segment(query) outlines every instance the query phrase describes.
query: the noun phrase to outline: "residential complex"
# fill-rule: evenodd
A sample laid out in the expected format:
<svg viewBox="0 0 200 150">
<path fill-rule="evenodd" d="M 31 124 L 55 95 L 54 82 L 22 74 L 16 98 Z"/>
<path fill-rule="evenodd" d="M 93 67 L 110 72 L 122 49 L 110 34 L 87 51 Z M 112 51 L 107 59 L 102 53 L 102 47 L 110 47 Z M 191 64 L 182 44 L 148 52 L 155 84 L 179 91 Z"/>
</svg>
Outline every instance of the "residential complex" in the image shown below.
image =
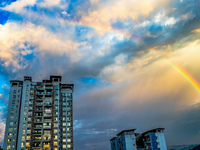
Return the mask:
<svg viewBox="0 0 200 150">
<path fill-rule="evenodd" d="M 74 84 L 61 84 L 61 76 L 50 76 L 50 80 L 44 80 L 41 82 L 32 82 L 32 78 L 24 76 L 24 81 L 16 80 L 11 80 L 10 92 L 6 126 L 4 141 L 4 146 L 3 150 L 67 150 L 73 150 L 73 94 Z"/>
<path fill-rule="evenodd" d="M 155 128 L 157 129 L 150 130 L 145 132 L 141 134 L 137 133 L 135 133 L 135 129 L 127 130 L 125 130 L 121 132 L 115 137 L 110 140 L 111 148 L 111 150 L 167 150 L 167 148 L 164 135 L 164 128 Z"/>
</svg>

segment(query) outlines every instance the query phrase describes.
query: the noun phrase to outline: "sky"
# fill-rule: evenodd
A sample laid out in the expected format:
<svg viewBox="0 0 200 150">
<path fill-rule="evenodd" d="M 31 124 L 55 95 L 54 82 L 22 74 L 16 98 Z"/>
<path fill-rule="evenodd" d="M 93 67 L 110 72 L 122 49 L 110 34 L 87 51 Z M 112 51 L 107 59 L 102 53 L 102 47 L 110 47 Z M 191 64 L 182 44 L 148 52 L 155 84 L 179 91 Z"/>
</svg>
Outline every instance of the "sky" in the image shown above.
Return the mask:
<svg viewBox="0 0 200 150">
<path fill-rule="evenodd" d="M 23 76 L 32 76 L 34 82 L 49 79 L 49 75 L 61 75 L 63 83 L 75 83 L 74 96 L 74 150 L 110 150 L 109 140 L 122 130 L 136 128 L 139 133 L 154 128 L 165 127 L 165 136 L 167 145 L 192 144 L 200 144 L 200 69 L 200 0 L 194 0 L 75 0 L 0 0 L 0 146 L 3 142 L 9 96 L 10 80 L 16 79 L 23 80 Z"/>
</svg>

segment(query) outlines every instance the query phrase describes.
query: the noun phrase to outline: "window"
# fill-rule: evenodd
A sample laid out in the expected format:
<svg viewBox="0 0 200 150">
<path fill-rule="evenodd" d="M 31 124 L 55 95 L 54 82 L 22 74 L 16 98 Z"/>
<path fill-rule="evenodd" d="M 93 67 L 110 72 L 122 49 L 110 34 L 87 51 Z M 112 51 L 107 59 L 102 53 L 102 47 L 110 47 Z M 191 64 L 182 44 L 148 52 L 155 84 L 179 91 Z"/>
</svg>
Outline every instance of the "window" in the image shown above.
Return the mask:
<svg viewBox="0 0 200 150">
<path fill-rule="evenodd" d="M 54 127 L 58 127 L 58 123 L 54 123 Z"/>
<path fill-rule="evenodd" d="M 13 99 L 16 99 L 16 95 L 13 95 Z"/>
<path fill-rule="evenodd" d="M 25 134 L 25 130 L 24 131 L 23 129 L 22 134 Z"/>
<path fill-rule="evenodd" d="M 54 140 L 57 140 L 57 135 L 55 135 L 54 138 Z"/>
<path fill-rule="evenodd" d="M 25 136 L 22 136 L 22 141 L 25 141 Z"/>
<path fill-rule="evenodd" d="M 8 139 L 8 142 L 6 143 L 10 144 L 11 143 L 11 139 Z"/>
<path fill-rule="evenodd" d="M 13 128 L 9 128 L 9 132 L 12 132 L 13 130 Z"/>
<path fill-rule="evenodd" d="M 9 144 L 7 147 L 7 150 L 9 150 L 11 147 Z"/>
<path fill-rule="evenodd" d="M 27 130 L 27 134 L 31 134 L 31 130 Z"/>
<path fill-rule="evenodd" d="M 26 147 L 30 147 L 30 142 L 26 142 Z"/>
<path fill-rule="evenodd" d="M 14 146 L 13 144 L 12 148 L 16 147 Z"/>
<path fill-rule="evenodd" d="M 71 145 L 69 144 L 68 143 L 67 148 L 71 148 Z"/>
<path fill-rule="evenodd" d="M 25 145 L 25 143 L 23 141 L 21 144 L 21 147 L 24 147 Z"/>
<path fill-rule="evenodd" d="M 56 134 L 57 133 L 57 129 L 54 129 L 54 134 Z"/>
<path fill-rule="evenodd" d="M 44 130 L 44 134 L 50 134 L 50 130 Z"/>
<path fill-rule="evenodd" d="M 16 90 L 13 90 L 13 94 L 16 94 Z"/>
<path fill-rule="evenodd" d="M 26 124 L 24 122 L 23 127 L 24 128 L 26 128 Z"/>
<path fill-rule="evenodd" d="M 13 126 L 13 122 L 10 122 L 10 126 Z"/>
<path fill-rule="evenodd" d="M 66 138 L 66 133 L 63 133 L 63 137 Z"/>
<path fill-rule="evenodd" d="M 63 148 L 66 148 L 66 145 L 63 145 Z"/>
<path fill-rule="evenodd" d="M 12 104 L 15 104 L 15 100 L 12 100 Z"/>
<path fill-rule="evenodd" d="M 71 139 L 67 139 L 67 142 L 71 142 Z"/>
<path fill-rule="evenodd" d="M 57 142 L 54 142 L 54 146 L 57 146 Z"/>
<path fill-rule="evenodd" d="M 27 135 L 26 140 L 30 140 L 31 138 L 32 137 L 28 136 Z"/>
</svg>

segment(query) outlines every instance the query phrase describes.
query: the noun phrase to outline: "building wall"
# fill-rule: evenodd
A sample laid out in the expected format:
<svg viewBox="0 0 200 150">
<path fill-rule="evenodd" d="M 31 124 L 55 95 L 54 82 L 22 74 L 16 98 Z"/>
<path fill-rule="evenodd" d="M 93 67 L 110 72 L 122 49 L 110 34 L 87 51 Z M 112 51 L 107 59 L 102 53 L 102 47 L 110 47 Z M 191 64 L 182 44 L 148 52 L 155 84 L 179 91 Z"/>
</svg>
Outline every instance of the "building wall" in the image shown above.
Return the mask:
<svg viewBox="0 0 200 150">
<path fill-rule="evenodd" d="M 4 139 L 4 146 L 3 150 L 9 149 L 11 150 L 15 150 L 17 145 L 18 135 L 19 121 L 20 107 L 21 103 L 22 87 L 22 82 L 15 81 L 11 82 L 11 83 L 9 99 L 7 115 L 6 127 Z M 17 85 L 14 85 L 15 84 Z"/>
<path fill-rule="evenodd" d="M 125 136 L 126 150 L 137 150 L 136 142 L 136 138 L 134 132 L 132 133 L 125 133 L 125 135 L 123 136 Z"/>
<path fill-rule="evenodd" d="M 167 150 L 167 148 L 165 138 L 164 133 L 155 133 L 155 134 L 157 137 L 157 141 L 159 144 L 158 143 L 158 148 L 160 148 L 160 150 Z"/>
</svg>

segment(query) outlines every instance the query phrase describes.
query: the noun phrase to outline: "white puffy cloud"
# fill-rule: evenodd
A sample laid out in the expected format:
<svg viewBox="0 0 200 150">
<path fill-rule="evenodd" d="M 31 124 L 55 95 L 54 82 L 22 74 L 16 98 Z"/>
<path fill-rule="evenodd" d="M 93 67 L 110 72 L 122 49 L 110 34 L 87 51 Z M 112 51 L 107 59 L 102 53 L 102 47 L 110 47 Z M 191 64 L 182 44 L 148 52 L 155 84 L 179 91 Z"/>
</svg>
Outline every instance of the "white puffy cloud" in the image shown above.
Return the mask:
<svg viewBox="0 0 200 150">
<path fill-rule="evenodd" d="M 17 1 L 10 4 L 11 5 L 7 5 L 3 8 L 0 9 L 2 9 L 13 12 L 18 13 L 25 13 L 26 10 L 24 8 L 27 6 L 34 6 L 36 4 L 36 0 L 17 0 Z"/>
<path fill-rule="evenodd" d="M 79 46 L 84 45 L 84 43 L 80 43 L 74 42 L 69 32 L 64 33 L 60 32 L 55 33 L 50 31 L 44 27 L 42 26 L 37 26 L 31 23 L 21 23 L 23 24 L 13 22 L 9 22 L 4 25 L 0 25 L 0 57 L 6 67 L 12 64 L 12 65 L 16 67 L 16 69 L 21 69 L 27 66 L 27 62 L 23 57 L 29 54 L 33 54 L 34 55 L 39 54 L 43 55 L 47 53 L 54 55 L 64 55 L 68 56 L 71 60 L 71 62 L 75 62 L 79 60 L 81 58 L 81 54 L 79 53 L 78 48 Z M 29 48 L 34 45 L 34 48 Z M 18 63 L 21 62 L 20 64 Z"/>
</svg>

